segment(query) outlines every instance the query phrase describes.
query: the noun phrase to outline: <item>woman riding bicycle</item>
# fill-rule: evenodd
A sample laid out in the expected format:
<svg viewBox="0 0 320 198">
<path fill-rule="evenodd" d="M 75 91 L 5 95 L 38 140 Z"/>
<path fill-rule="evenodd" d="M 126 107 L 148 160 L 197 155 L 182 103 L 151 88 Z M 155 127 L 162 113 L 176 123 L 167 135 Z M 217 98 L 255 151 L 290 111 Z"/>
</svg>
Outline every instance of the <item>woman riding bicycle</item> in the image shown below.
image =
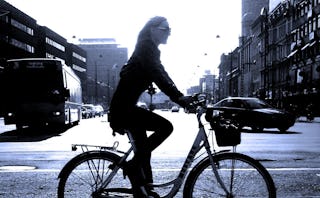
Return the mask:
<svg viewBox="0 0 320 198">
<path fill-rule="evenodd" d="M 135 49 L 127 64 L 122 69 L 120 73 L 120 80 L 111 102 L 109 115 L 111 128 L 116 132 L 120 132 L 123 129 L 128 129 L 131 133 L 135 142 L 137 149 L 133 158 L 125 167 L 126 172 L 124 174 L 128 175 L 132 185 L 134 197 L 160 197 L 149 187 L 145 185 L 149 183 L 153 183 L 152 169 L 150 164 L 151 158 L 151 152 L 156 148 L 170 135 L 173 130 L 171 122 L 157 114 L 142 108 L 137 107 L 137 103 L 140 95 L 154 83 L 173 101 L 185 108 L 189 105 L 190 98 L 183 95 L 177 88 L 174 83 L 165 70 L 160 60 L 160 51 L 157 47 L 161 44 L 166 44 L 171 30 L 165 17 L 156 16 L 150 19 L 145 25 L 139 33 Z M 145 131 L 153 131 L 154 133 L 148 137 Z"/>
</svg>

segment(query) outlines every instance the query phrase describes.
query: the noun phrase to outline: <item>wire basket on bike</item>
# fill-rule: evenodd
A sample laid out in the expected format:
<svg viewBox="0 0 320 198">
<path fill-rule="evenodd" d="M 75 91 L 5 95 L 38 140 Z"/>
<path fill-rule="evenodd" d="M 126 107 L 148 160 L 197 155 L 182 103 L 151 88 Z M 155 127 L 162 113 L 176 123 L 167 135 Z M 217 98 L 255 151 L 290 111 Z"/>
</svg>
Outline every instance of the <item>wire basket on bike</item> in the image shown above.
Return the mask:
<svg viewBox="0 0 320 198">
<path fill-rule="evenodd" d="M 236 121 L 229 119 L 227 119 L 220 115 L 221 116 L 213 116 L 213 109 L 207 109 L 207 112 L 205 117 L 208 122 L 209 122 L 211 127 L 214 131 L 215 132 L 216 140 L 218 146 L 235 146 L 241 143 L 241 132 Z"/>
</svg>

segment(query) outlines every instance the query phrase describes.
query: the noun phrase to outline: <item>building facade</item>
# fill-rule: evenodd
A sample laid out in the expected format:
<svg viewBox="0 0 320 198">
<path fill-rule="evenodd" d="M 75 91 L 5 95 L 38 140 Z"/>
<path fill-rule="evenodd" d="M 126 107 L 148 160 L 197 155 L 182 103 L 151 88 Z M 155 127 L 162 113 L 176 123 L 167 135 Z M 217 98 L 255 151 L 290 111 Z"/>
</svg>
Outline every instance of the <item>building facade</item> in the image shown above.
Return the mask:
<svg viewBox="0 0 320 198">
<path fill-rule="evenodd" d="M 238 48 L 226 55 L 222 54 L 220 58 L 220 65 L 218 66 L 219 70 L 219 79 L 218 77 L 219 86 L 218 90 L 215 95 L 216 99 L 216 100 L 220 100 L 226 97 L 231 96 L 238 96 L 239 94 L 239 86 L 241 82 L 243 82 L 239 76 L 239 57 Z"/>
<path fill-rule="evenodd" d="M 97 38 L 93 39 L 79 39 L 80 44 L 78 46 L 87 52 L 87 66 L 86 87 L 85 87 L 87 94 L 85 99 L 84 97 L 84 103 L 100 104 L 106 109 L 108 108 L 112 97 L 117 85 L 119 81 L 119 74 L 122 67 L 128 60 L 128 52 L 127 48 L 120 47 L 116 42 L 115 39 L 105 38 Z"/>
<path fill-rule="evenodd" d="M 259 16 L 262 7 L 268 7 L 269 3 L 269 0 L 242 0 L 242 24 L 241 35 L 242 37 L 246 37 L 252 35 L 251 28 L 252 23 L 256 20 L 257 16 Z"/>
<path fill-rule="evenodd" d="M 81 48 L 71 43 L 68 43 L 67 40 L 47 27 L 38 25 L 36 20 L 26 14 L 5 1 L 0 1 L 0 93 L 1 91 L 1 87 L 8 86 L 5 82 L 1 82 L 4 67 L 5 67 L 6 60 L 22 58 L 56 58 L 62 60 L 64 63 L 72 68 L 80 78 L 83 83 L 86 76 L 86 52 Z M 1 98 L 5 95 L 1 93 L 0 100 L 0 113 L 2 103 Z"/>
<path fill-rule="evenodd" d="M 206 93 L 206 94 L 208 97 L 209 102 L 211 102 L 213 103 L 217 101 L 217 98 L 216 98 L 218 90 L 218 86 L 219 86 L 216 80 L 216 75 L 213 74 L 212 75 L 208 69 L 203 76 L 199 80 L 199 84 L 195 86 L 193 86 L 187 89 L 187 95 L 193 95 L 199 93 Z"/>
<path fill-rule="evenodd" d="M 215 82 L 216 75 L 210 73 L 210 71 L 206 71 L 206 74 L 201 78 L 200 79 L 199 83 L 201 91 L 202 92 L 207 94 L 209 102 L 214 102 L 215 100 L 214 93 L 215 95 L 215 90 L 216 84 L 215 86 L 216 80 Z"/>
<path fill-rule="evenodd" d="M 0 59 L 4 62 L 5 60 L 17 58 L 56 58 L 60 59 L 75 70 L 80 77 L 83 76 L 86 70 L 86 52 L 78 46 L 67 42 L 67 40 L 47 27 L 38 25 L 36 20 L 4 1 L 0 1 L 0 52 Z"/>
<path fill-rule="evenodd" d="M 313 104 L 315 112 L 320 113 L 320 48 L 319 42 L 320 30 L 320 0 L 286 0 L 281 2 L 276 6 L 273 5 L 273 10 L 269 10 L 267 6 L 260 8 L 260 13 L 251 24 L 249 34 L 240 37 L 240 43 L 238 49 L 234 50 L 232 54 L 227 55 L 229 59 L 233 56 L 238 56 L 237 68 L 232 68 L 222 61 L 220 65 L 220 89 L 221 97 L 225 97 L 229 95 L 240 96 L 252 96 L 261 98 L 268 101 L 279 108 L 284 108 L 291 109 L 293 106 L 298 113 L 305 114 L 305 110 L 308 105 Z M 230 82 L 224 79 L 235 70 L 238 81 L 238 93 L 231 93 L 226 90 L 233 88 Z"/>
</svg>

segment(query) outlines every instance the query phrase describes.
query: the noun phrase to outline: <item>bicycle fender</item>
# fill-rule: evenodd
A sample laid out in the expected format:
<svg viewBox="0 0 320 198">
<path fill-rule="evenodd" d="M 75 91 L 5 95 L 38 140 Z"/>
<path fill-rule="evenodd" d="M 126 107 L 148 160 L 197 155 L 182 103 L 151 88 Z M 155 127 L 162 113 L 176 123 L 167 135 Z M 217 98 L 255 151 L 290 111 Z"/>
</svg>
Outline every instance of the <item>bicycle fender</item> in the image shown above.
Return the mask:
<svg viewBox="0 0 320 198">
<path fill-rule="evenodd" d="M 114 161 L 119 161 L 120 159 L 121 158 L 117 155 L 111 152 L 106 151 L 100 152 L 102 151 L 86 151 L 88 152 L 84 152 L 76 156 L 66 163 L 65 165 L 60 172 L 58 176 L 58 178 L 62 178 L 60 177 L 68 170 L 72 169 L 76 164 L 84 159 L 85 159 L 91 156 L 104 156 L 104 157 L 112 159 Z"/>
</svg>

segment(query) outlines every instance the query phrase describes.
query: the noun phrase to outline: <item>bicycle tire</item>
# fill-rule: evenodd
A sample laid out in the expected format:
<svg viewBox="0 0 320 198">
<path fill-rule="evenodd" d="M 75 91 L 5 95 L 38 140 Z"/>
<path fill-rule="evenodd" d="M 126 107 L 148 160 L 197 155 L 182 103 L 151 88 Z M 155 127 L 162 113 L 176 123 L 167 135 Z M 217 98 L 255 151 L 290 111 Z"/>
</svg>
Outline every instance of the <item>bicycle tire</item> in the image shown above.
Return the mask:
<svg viewBox="0 0 320 198">
<path fill-rule="evenodd" d="M 75 197 L 79 198 L 84 197 L 106 197 L 110 198 L 115 197 L 132 197 L 131 186 L 129 179 L 125 179 L 123 176 L 123 172 L 121 168 L 117 171 L 117 173 L 109 184 L 105 190 L 97 192 L 97 189 L 100 189 L 101 182 L 108 176 L 116 164 L 118 164 L 120 157 L 113 153 L 109 152 L 94 151 L 90 151 L 81 154 L 69 161 L 61 171 L 59 175 L 58 194 L 58 198 L 64 198 Z"/>
<path fill-rule="evenodd" d="M 225 185 L 229 193 L 226 193 L 218 182 L 212 170 L 210 161 L 208 157 L 198 163 L 191 171 L 186 181 L 183 194 L 183 198 L 199 197 L 203 198 L 222 197 L 263 197 L 276 198 L 276 189 L 272 178 L 266 169 L 256 160 L 248 156 L 238 153 L 222 153 L 213 156 L 214 161 L 218 168 L 218 174 Z"/>
</svg>

